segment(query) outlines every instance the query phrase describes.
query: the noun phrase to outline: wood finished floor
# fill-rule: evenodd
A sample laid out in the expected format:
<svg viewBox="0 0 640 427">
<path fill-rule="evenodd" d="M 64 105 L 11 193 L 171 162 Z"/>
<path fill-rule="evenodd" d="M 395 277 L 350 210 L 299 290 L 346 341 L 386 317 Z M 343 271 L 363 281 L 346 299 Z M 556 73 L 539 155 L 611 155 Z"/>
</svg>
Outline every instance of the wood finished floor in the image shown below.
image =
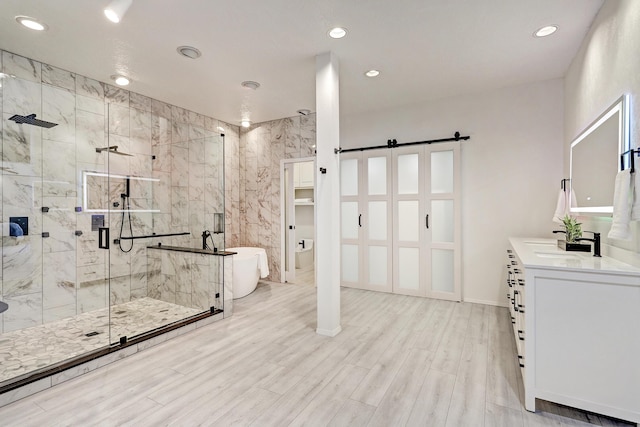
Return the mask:
<svg viewBox="0 0 640 427">
<path fill-rule="evenodd" d="M 542 411 L 532 414 L 522 408 L 522 385 L 515 361 L 515 345 L 507 310 L 503 308 L 392 295 L 349 289 L 342 289 L 342 333 L 332 339 L 315 334 L 316 305 L 315 288 L 309 285 L 261 283 L 255 293 L 235 302 L 232 317 L 179 337 L 0 409 L 0 426 L 80 426 L 97 425 L 158 426 L 162 425 L 271 426 L 556 426 L 625 425 L 610 419 L 542 402 Z"/>
</svg>

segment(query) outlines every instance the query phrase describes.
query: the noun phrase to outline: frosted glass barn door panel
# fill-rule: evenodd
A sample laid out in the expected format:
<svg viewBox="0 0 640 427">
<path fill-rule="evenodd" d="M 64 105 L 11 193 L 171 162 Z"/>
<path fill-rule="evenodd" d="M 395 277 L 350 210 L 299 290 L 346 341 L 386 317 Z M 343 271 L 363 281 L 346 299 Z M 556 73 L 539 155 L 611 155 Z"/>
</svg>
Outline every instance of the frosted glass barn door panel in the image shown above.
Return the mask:
<svg viewBox="0 0 640 427">
<path fill-rule="evenodd" d="M 392 171 L 393 219 L 393 293 L 408 295 L 425 296 L 426 292 L 426 274 L 428 270 L 428 259 L 425 259 L 424 241 L 426 234 L 424 211 L 425 211 L 425 165 L 422 146 L 393 149 Z"/>
<path fill-rule="evenodd" d="M 455 227 L 455 220 L 454 201 L 449 199 L 450 200 L 431 200 L 431 216 L 432 238 L 432 242 L 445 243 L 454 243 Z"/>
<path fill-rule="evenodd" d="M 392 225 L 391 180 L 389 174 L 391 167 L 391 155 L 388 149 L 374 150 L 361 153 L 363 157 L 362 165 L 364 169 L 360 179 L 365 188 L 361 188 L 363 212 L 362 228 L 363 232 L 363 244 L 362 249 L 364 266 L 362 270 L 364 274 L 362 288 L 365 289 L 386 292 L 392 292 L 392 267 L 391 263 L 392 243 Z"/>
<path fill-rule="evenodd" d="M 461 301 L 461 230 L 460 223 L 461 219 L 460 208 L 460 142 L 454 142 L 425 147 L 425 155 L 430 166 L 430 170 L 425 179 L 427 213 L 429 222 L 427 245 L 427 252 L 431 263 L 427 291 L 427 296 L 434 298 L 445 299 L 457 301 Z"/>
<path fill-rule="evenodd" d="M 367 160 L 367 195 L 380 195 L 384 196 L 388 194 L 387 181 L 387 166 L 388 160 L 387 156 L 380 156 L 376 157 L 369 157 Z"/>
<path fill-rule="evenodd" d="M 386 288 L 389 283 L 389 275 L 391 267 L 389 264 L 388 253 L 388 248 L 385 246 L 368 246 L 368 266 L 367 270 L 368 276 L 368 283 L 369 287 L 377 287 Z"/>
<path fill-rule="evenodd" d="M 411 294 L 420 291 L 421 287 L 420 260 L 420 248 L 399 248 L 398 253 L 398 262 L 397 266 L 398 272 L 398 278 L 395 291 L 398 293 L 407 293 Z"/>
<path fill-rule="evenodd" d="M 453 193 L 454 189 L 454 150 L 446 150 L 444 151 L 436 151 L 431 153 L 430 164 L 431 162 L 431 192 L 435 194 L 444 193 Z"/>
<path fill-rule="evenodd" d="M 340 178 L 341 196 L 358 196 L 359 192 L 359 164 L 360 162 L 358 158 L 342 158 L 340 164 L 341 165 L 340 172 Z"/>
<path fill-rule="evenodd" d="M 362 226 L 365 219 L 363 210 L 362 191 L 363 182 L 361 177 L 363 172 L 361 153 L 341 154 L 340 165 L 340 180 L 341 202 L 340 207 L 341 229 L 341 285 L 349 287 L 362 288 L 364 252 L 361 248 L 364 234 Z"/>
<path fill-rule="evenodd" d="M 388 228 L 388 202 L 384 201 L 370 201 L 368 204 L 368 210 L 367 233 L 368 240 L 387 241 L 389 236 Z"/>
<path fill-rule="evenodd" d="M 432 262 L 431 282 L 433 291 L 438 292 L 452 293 L 455 291 L 454 254 L 454 250 L 433 249 L 431 254 Z"/>
<path fill-rule="evenodd" d="M 355 245 L 343 244 L 341 250 L 342 280 L 343 284 L 358 284 L 360 279 L 359 266 L 360 265 L 359 258 L 359 245 Z"/>
<path fill-rule="evenodd" d="M 361 219 L 361 215 L 358 208 L 358 202 L 345 202 L 347 201 L 341 203 L 341 230 L 342 238 L 345 239 L 358 240 L 359 238 Z"/>
</svg>

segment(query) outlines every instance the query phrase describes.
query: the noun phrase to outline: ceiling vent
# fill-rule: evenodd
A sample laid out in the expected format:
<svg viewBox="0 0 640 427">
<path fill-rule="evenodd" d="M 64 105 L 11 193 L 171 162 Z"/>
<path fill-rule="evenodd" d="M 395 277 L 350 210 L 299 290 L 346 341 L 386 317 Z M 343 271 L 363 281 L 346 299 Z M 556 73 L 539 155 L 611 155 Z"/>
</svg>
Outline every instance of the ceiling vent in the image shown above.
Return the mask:
<svg viewBox="0 0 640 427">
<path fill-rule="evenodd" d="M 200 57 L 201 56 L 201 52 L 196 48 L 191 46 L 181 46 L 177 48 L 177 52 L 181 55 L 188 58 L 192 59 L 196 59 Z"/>
<path fill-rule="evenodd" d="M 254 90 L 258 89 L 260 86 L 261 85 L 257 82 L 253 81 L 243 81 L 241 84 L 242 87 Z"/>
</svg>

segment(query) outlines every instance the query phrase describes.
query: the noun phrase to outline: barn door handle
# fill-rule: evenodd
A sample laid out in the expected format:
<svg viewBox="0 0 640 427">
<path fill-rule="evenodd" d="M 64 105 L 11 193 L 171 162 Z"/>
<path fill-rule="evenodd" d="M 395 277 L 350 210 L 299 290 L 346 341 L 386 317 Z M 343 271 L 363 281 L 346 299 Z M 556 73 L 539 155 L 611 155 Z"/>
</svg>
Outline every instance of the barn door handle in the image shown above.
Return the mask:
<svg viewBox="0 0 640 427">
<path fill-rule="evenodd" d="M 359 214 L 358 221 L 359 227 L 362 227 L 361 221 L 362 215 L 363 214 Z"/>
<path fill-rule="evenodd" d="M 429 229 L 429 216 L 427 213 L 425 220 L 426 228 Z"/>
</svg>

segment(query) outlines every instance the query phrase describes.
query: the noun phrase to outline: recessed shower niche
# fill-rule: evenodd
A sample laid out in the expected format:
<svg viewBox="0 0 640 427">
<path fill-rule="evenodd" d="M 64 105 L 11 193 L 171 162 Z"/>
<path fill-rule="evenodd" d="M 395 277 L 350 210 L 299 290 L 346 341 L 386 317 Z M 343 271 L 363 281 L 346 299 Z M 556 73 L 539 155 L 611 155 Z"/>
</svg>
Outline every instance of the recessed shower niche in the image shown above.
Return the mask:
<svg viewBox="0 0 640 427">
<path fill-rule="evenodd" d="M 148 247 L 157 245 L 200 248 L 202 230 L 215 230 L 214 215 L 224 211 L 224 136 L 216 130 L 219 121 L 8 52 L 2 52 L 2 72 L 14 77 L 3 79 L 2 104 L 2 203 L 0 207 L 3 225 L 0 300 L 9 306 L 0 316 L 0 395 L 20 382 L 40 378 L 92 354 L 117 349 L 154 334 L 222 311 L 224 257 L 174 253 L 170 256 Z M 34 114 L 58 125 L 48 128 L 8 120 L 14 115 L 24 116 Z M 28 234 L 10 233 L 10 223 L 25 224 L 28 220 Z M 224 250 L 224 228 L 212 237 L 217 248 Z M 238 131 L 225 124 L 226 133 Z"/>
</svg>

